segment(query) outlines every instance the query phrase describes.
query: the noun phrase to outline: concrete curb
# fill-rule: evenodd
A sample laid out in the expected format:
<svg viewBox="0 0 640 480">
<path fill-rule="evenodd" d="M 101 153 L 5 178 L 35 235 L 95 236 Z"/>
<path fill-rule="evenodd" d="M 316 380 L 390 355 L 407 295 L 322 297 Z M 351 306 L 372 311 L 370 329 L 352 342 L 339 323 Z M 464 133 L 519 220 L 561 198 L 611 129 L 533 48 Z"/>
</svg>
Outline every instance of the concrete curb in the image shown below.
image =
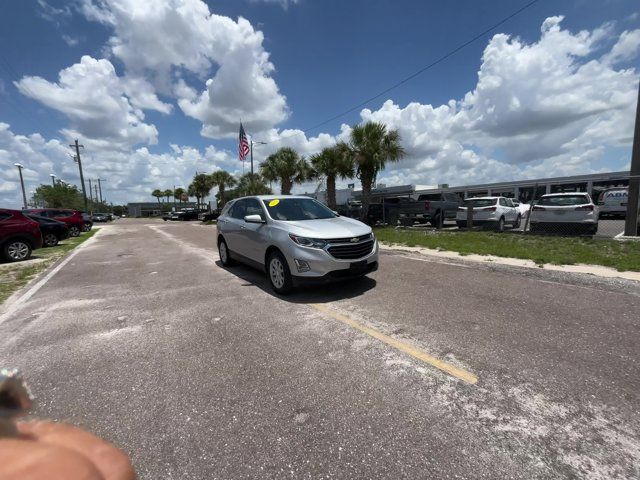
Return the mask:
<svg viewBox="0 0 640 480">
<path fill-rule="evenodd" d="M 483 255 L 469 254 L 471 255 L 460 255 L 459 253 L 450 251 L 443 251 L 421 247 L 412 247 L 401 245 L 393 245 L 380 243 L 380 247 L 384 250 L 411 252 L 443 259 L 453 259 L 476 263 L 493 264 L 498 264 L 525 268 L 542 269 L 553 271 L 587 274 L 605 278 L 618 278 L 640 282 L 640 272 L 625 271 L 621 272 L 611 268 L 602 266 L 578 264 L 574 265 L 561 265 L 549 264 L 539 265 L 530 260 Z"/>
</svg>

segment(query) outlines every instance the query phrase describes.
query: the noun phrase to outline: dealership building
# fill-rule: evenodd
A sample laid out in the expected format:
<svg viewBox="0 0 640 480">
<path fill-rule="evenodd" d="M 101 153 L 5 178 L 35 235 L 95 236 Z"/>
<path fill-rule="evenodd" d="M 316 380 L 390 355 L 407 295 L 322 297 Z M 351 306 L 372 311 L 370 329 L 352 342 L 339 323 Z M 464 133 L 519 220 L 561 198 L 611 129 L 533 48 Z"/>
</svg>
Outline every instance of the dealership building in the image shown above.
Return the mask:
<svg viewBox="0 0 640 480">
<path fill-rule="evenodd" d="M 615 187 L 627 187 L 629 182 L 629 171 L 580 175 L 493 183 L 457 186 L 441 185 L 436 186 L 406 185 L 388 187 L 379 185 L 371 192 L 372 202 L 380 202 L 384 198 L 400 197 L 426 193 L 452 192 L 463 198 L 486 196 L 503 196 L 516 199 L 521 202 L 526 203 L 547 193 L 573 192 L 588 192 L 596 202 L 601 191 Z M 336 195 L 338 204 L 343 205 L 351 201 L 358 201 L 361 196 L 361 191 L 357 191 L 352 188 L 337 190 Z M 326 202 L 326 192 L 322 191 L 317 193 L 316 197 L 319 201 Z"/>
</svg>

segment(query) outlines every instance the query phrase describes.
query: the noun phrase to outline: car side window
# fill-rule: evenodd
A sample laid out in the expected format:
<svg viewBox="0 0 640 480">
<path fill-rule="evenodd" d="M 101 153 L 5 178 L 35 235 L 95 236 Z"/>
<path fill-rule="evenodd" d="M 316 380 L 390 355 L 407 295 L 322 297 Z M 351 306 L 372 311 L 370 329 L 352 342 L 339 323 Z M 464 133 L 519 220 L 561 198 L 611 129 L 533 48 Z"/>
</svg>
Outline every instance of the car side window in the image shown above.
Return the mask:
<svg viewBox="0 0 640 480">
<path fill-rule="evenodd" d="M 512 200 L 510 199 L 506 199 L 506 203 L 508 207 L 515 207 L 515 206 Z"/>
<path fill-rule="evenodd" d="M 500 205 L 503 206 L 508 206 L 507 203 L 506 199 L 504 198 L 500 198 L 499 201 Z"/>
<path fill-rule="evenodd" d="M 235 203 L 231 202 L 229 203 L 227 203 L 223 208 L 220 213 L 220 216 L 223 216 L 227 214 L 233 205 Z"/>
<path fill-rule="evenodd" d="M 232 207 L 230 214 L 232 218 L 240 219 L 244 219 L 246 208 L 246 200 L 239 200 L 235 202 L 235 203 Z"/>
<path fill-rule="evenodd" d="M 245 215 L 260 215 L 263 219 L 264 217 L 263 211 L 260 205 L 260 202 L 256 199 L 247 199 L 246 202 L 246 208 Z"/>
</svg>

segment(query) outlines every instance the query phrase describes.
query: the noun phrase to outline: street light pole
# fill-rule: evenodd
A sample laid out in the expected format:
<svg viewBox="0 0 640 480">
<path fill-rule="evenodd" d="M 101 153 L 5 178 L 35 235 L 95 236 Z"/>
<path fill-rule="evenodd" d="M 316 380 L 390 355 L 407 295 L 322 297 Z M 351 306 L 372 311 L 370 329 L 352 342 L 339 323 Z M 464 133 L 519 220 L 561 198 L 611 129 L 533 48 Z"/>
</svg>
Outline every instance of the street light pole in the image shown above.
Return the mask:
<svg viewBox="0 0 640 480">
<path fill-rule="evenodd" d="M 101 187 L 101 182 L 105 182 L 108 180 L 99 178 L 97 179 L 98 185 L 100 202 L 101 204 L 103 203 L 103 199 Z"/>
<path fill-rule="evenodd" d="M 253 154 L 253 148 L 254 144 L 266 145 L 266 142 L 255 141 L 255 143 L 251 137 L 250 144 L 251 165 L 251 180 L 250 185 L 253 185 L 254 181 L 254 173 Z M 252 194 L 255 192 L 251 192 Z"/>
<path fill-rule="evenodd" d="M 24 168 L 22 164 L 18 163 L 13 164 L 19 169 L 19 173 L 22 191 L 24 209 L 28 208 L 27 207 L 27 201 L 24 183 L 22 171 L 23 167 Z"/>
<path fill-rule="evenodd" d="M 84 203 L 84 208 L 85 212 L 88 211 L 88 203 L 87 199 L 86 190 L 83 174 L 81 159 L 79 147 L 85 148 L 84 146 L 79 144 L 77 138 L 74 143 L 68 146 L 75 147 L 76 155 L 76 159 L 78 163 L 79 167 L 80 179 L 82 188 Z"/>
</svg>

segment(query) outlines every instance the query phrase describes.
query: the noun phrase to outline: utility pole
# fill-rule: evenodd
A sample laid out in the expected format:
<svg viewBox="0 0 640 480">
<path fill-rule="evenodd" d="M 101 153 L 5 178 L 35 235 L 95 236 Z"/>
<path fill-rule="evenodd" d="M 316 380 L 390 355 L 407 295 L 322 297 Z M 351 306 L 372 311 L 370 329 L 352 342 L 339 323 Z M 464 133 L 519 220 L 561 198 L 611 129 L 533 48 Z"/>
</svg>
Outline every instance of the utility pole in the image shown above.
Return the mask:
<svg viewBox="0 0 640 480">
<path fill-rule="evenodd" d="M 103 202 L 102 192 L 101 187 L 101 182 L 106 182 L 106 179 L 101 179 L 99 178 L 97 179 L 99 191 L 100 197 L 99 196 L 101 205 Z"/>
<path fill-rule="evenodd" d="M 18 163 L 13 164 L 18 168 L 19 172 L 20 179 L 22 191 L 23 201 L 23 208 L 25 209 L 28 207 L 27 202 L 23 177 L 22 170 L 24 168 L 23 164 Z"/>
<path fill-rule="evenodd" d="M 96 202 L 98 198 L 98 185 L 96 184 L 94 184 L 95 194 Z"/>
<path fill-rule="evenodd" d="M 52 180 L 52 186 L 55 187 L 55 181 L 56 175 L 54 174 L 50 174 L 50 176 Z"/>
<path fill-rule="evenodd" d="M 82 166 L 80 152 L 80 147 L 84 148 L 84 146 L 79 144 L 77 138 L 74 143 L 75 144 L 68 145 L 73 148 L 75 147 L 76 155 L 76 159 L 79 166 L 80 179 L 82 188 L 84 204 L 85 211 L 88 211 L 88 204 L 87 200 L 86 189 L 84 181 Z"/>
<path fill-rule="evenodd" d="M 89 178 L 88 180 L 89 184 L 89 189 L 90 199 L 93 204 L 92 182 L 93 181 Z"/>
<path fill-rule="evenodd" d="M 640 82 L 639 84 L 639 91 L 637 104 L 635 125 L 629 181 L 628 198 L 625 225 L 625 236 L 635 236 L 639 235 L 638 223 L 639 209 L 640 183 Z"/>
</svg>

